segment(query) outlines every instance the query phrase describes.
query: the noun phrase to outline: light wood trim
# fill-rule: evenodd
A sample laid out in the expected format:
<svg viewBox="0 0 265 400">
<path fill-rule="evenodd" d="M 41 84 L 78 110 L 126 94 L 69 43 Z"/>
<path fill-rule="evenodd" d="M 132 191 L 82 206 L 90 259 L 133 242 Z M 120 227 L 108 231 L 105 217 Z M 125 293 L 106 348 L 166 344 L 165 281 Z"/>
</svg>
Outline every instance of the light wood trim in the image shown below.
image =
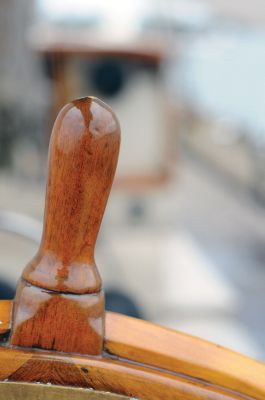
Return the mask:
<svg viewBox="0 0 265 400">
<path fill-rule="evenodd" d="M 60 386 L 48 385 L 38 383 L 10 382 L 0 382 L 0 400 L 62 400 L 137 400 L 128 397 L 114 394 L 106 392 L 102 392 L 80 388 L 73 388 L 64 386 Z"/>
<path fill-rule="evenodd" d="M 114 313 L 106 312 L 105 350 L 114 356 L 129 362 L 135 362 L 153 368 L 157 368 L 166 372 L 171 372 L 208 382 L 213 385 L 222 386 L 259 400 L 265 400 L 265 365 L 232 351 L 206 341 L 150 323 Z M 11 302 L 0 301 L 0 319 L 5 320 L 5 324 L 1 324 L 0 333 L 6 333 L 9 328 L 8 316 L 10 316 Z"/>
<path fill-rule="evenodd" d="M 38 382 L 46 384 L 63 385 L 91 388 L 101 391 L 106 391 L 147 400 L 246 400 L 246 397 L 213 385 L 209 383 L 167 372 L 153 369 L 149 367 L 140 365 L 136 365 L 129 362 L 99 357 L 93 357 L 75 356 L 53 352 L 40 351 L 36 350 L 23 350 L 0 347 L 0 382 L 5 380 L 19 382 Z"/>
<path fill-rule="evenodd" d="M 265 365 L 238 353 L 201 339 L 156 325 L 150 323 L 145 321 L 113 313 L 108 312 L 106 318 L 106 326 L 105 349 L 111 353 L 127 359 L 195 377 L 234 390 L 261 400 L 265 400 Z"/>
</svg>

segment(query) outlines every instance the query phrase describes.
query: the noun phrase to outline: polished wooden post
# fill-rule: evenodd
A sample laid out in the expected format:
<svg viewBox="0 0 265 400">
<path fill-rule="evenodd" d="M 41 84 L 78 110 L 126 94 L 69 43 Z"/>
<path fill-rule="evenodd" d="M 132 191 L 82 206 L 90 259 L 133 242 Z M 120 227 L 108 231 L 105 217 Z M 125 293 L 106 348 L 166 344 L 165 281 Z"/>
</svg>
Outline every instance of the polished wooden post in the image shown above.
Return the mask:
<svg viewBox="0 0 265 400">
<path fill-rule="evenodd" d="M 104 298 L 101 287 L 101 282 L 94 259 L 94 247 L 116 166 L 120 139 L 119 125 L 112 111 L 101 101 L 91 98 L 84 98 L 69 104 L 59 114 L 51 137 L 50 164 L 42 242 L 37 254 L 25 269 L 18 285 L 15 302 L 0 301 L 0 400 L 19 398 L 40 399 L 107 398 L 118 399 L 117 394 L 145 400 L 170 400 L 174 399 L 191 400 L 265 400 L 265 368 L 263 364 L 215 344 L 143 321 L 113 313 L 106 313 L 106 329 L 104 333 Z"/>
<path fill-rule="evenodd" d="M 65 352 L 93 355 L 102 353 L 104 326 L 104 297 L 101 286 L 101 280 L 94 259 L 94 248 L 106 204 L 114 176 L 118 157 L 120 138 L 119 124 L 115 115 L 107 105 L 95 98 L 86 97 L 70 103 L 63 108 L 56 119 L 51 138 L 49 156 L 49 174 L 47 188 L 43 235 L 39 251 L 33 259 L 26 267 L 17 288 L 12 321 L 11 345 L 55 350 Z"/>
</svg>

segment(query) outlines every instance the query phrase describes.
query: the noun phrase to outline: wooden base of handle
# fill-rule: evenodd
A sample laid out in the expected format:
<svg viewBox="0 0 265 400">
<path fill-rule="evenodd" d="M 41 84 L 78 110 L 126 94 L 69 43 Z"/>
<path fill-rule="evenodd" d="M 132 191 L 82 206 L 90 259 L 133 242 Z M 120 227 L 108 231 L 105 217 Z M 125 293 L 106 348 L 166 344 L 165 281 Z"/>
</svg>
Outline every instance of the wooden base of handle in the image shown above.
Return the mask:
<svg viewBox="0 0 265 400">
<path fill-rule="evenodd" d="M 43 289 L 29 284 L 22 279 L 18 286 L 14 307 L 13 316 L 13 323 L 10 344 L 14 346 L 31 347 L 64 352 L 69 353 L 76 353 L 90 355 L 97 355 L 102 354 L 104 330 L 104 296 L 103 291 L 91 294 L 65 294 L 49 291 Z"/>
</svg>

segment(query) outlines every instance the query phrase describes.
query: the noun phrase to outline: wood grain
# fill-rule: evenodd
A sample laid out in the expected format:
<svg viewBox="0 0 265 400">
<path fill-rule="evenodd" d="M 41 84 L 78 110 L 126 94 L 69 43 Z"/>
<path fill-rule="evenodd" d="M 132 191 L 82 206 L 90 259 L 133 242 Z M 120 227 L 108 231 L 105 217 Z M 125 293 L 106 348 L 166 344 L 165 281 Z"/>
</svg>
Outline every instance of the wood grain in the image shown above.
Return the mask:
<svg viewBox="0 0 265 400">
<path fill-rule="evenodd" d="M 171 400 L 175 399 L 186 400 L 245 400 L 250 398 L 200 380 L 188 377 L 170 373 L 167 371 L 157 370 L 147 366 L 137 365 L 132 364 L 125 360 L 116 360 L 105 358 L 97 358 L 77 356 L 76 357 L 42 351 L 27 351 L 4 348 L 0 348 L 0 380 L 4 380 L 20 382 L 38 382 L 46 384 L 61 385 L 69 385 L 73 387 L 77 387 L 92 388 L 101 391 L 107 391 L 118 394 L 136 397 L 146 400 Z"/>
<path fill-rule="evenodd" d="M 51 137 L 49 155 L 49 174 L 47 186 L 43 234 L 39 251 L 30 263 L 26 266 L 16 292 L 13 314 L 12 332 L 10 342 L 14 346 L 38 347 L 38 348 L 85 354 L 100 354 L 102 350 L 104 330 L 104 297 L 101 288 L 101 280 L 94 258 L 94 251 L 96 240 L 116 169 L 120 140 L 120 128 L 116 117 L 110 108 L 98 99 L 87 97 L 75 101 L 65 106 L 57 117 Z"/>
<path fill-rule="evenodd" d="M 252 398 L 260 400 L 265 400 L 265 365 L 249 358 L 214 344 L 191 336 L 140 320 L 113 313 L 107 312 L 106 317 L 105 348 L 107 358 L 109 353 L 113 358 L 131 366 L 135 362 L 140 366 L 159 372 L 178 374 L 186 379 L 192 384 L 193 380 L 207 383 L 208 390 L 216 391 L 218 387 L 226 391 L 233 391 L 243 398 Z M 19 369 L 33 354 L 19 352 L 20 357 L 7 354 L 3 361 L 3 353 L 0 353 L 0 360 L 4 366 L 0 364 L 0 371 L 4 371 L 4 376 L 9 376 L 15 369 Z M 0 317 L 10 308 L 6 302 L 0 302 Z M 180 398 L 186 400 L 185 396 Z M 84 363 L 87 358 L 83 358 Z"/>
<path fill-rule="evenodd" d="M 104 330 L 104 297 L 102 291 L 94 294 L 64 294 L 53 292 L 48 292 L 34 286 L 22 283 L 19 286 L 17 294 L 19 301 L 15 309 L 16 314 L 12 328 L 13 332 L 11 339 L 12 345 L 45 349 L 74 353 L 96 355 L 102 353 Z"/>
<path fill-rule="evenodd" d="M 92 98 L 84 98 L 67 105 L 61 112 L 56 121 L 51 140 L 49 164 L 50 168 L 47 189 L 43 237 L 38 253 L 25 269 L 17 289 L 16 297 L 13 308 L 10 302 L 0 302 L 0 336 L 11 331 L 9 346 L 0 346 L 0 381 L 49 384 L 51 395 L 54 385 L 86 388 L 149 400 L 165 399 L 188 400 L 265 400 L 265 366 L 253 360 L 205 341 L 142 321 L 112 313 L 106 313 L 106 330 L 104 334 L 104 295 L 101 288 L 101 281 L 94 258 L 95 243 L 116 167 L 120 136 L 119 127 L 116 117 L 104 103 Z M 2 386 L 6 398 L 11 398 L 13 386 Z M 13 309 L 11 326 L 9 322 L 11 309 Z"/>
<path fill-rule="evenodd" d="M 98 99 L 87 97 L 66 105 L 59 114 L 55 123 L 51 137 L 49 155 L 49 175 L 47 187 L 43 236 L 39 251 L 23 272 L 23 278 L 29 283 L 49 290 L 73 293 L 93 293 L 99 291 L 101 287 L 101 280 L 96 267 L 94 257 L 95 244 L 116 169 L 119 149 L 120 137 L 119 123 L 110 108 Z"/>
<path fill-rule="evenodd" d="M 0 336 L 3 335 L 9 330 L 10 326 L 10 319 L 12 307 L 12 302 L 8 300 L 0 300 Z"/>
<path fill-rule="evenodd" d="M 210 382 L 214 385 L 219 385 L 224 387 L 261 400 L 265 400 L 265 365 L 238 353 L 201 339 L 140 320 L 133 318 L 117 314 L 108 312 L 106 316 L 106 326 L 105 349 L 116 356 L 137 362 L 146 364 L 183 374 Z"/>
</svg>

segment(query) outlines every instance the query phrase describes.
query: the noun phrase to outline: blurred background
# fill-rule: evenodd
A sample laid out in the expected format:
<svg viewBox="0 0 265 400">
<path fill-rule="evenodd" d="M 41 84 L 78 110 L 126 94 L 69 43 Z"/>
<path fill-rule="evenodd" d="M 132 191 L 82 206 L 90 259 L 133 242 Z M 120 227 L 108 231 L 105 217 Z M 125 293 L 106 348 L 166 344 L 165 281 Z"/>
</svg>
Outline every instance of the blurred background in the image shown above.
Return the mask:
<svg viewBox="0 0 265 400">
<path fill-rule="evenodd" d="M 265 6 L 262 0 L 243 1 L 207 0 L 1 0 L 0 5 L 0 298 L 13 298 L 14 288 L 24 266 L 37 250 L 41 234 L 45 190 L 48 143 L 52 125 L 60 107 L 74 98 L 89 95 L 100 97 L 112 107 L 120 119 L 122 131 L 122 148 L 117 173 L 97 245 L 96 257 L 105 285 L 108 309 L 136 316 L 208 339 L 261 360 L 265 360 L 265 125 L 265 29 Z"/>
</svg>

